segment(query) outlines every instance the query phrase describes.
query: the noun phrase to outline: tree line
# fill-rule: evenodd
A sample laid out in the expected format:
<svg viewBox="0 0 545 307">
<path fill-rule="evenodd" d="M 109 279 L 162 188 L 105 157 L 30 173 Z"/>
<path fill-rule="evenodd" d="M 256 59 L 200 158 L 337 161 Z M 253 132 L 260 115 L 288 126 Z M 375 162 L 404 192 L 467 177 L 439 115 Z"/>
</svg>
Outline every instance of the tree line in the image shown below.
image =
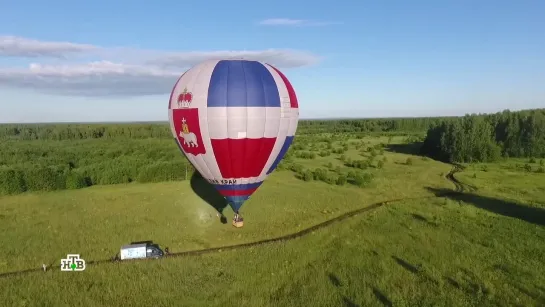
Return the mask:
<svg viewBox="0 0 545 307">
<path fill-rule="evenodd" d="M 168 123 L 138 123 L 116 124 L 4 124 L 0 125 L 0 139 L 45 140 L 71 140 L 96 139 L 129 138 L 139 139 L 154 138 L 171 139 L 172 135 Z M 361 135 L 372 133 L 415 132 L 425 132 L 430 126 L 451 119 L 444 117 L 436 118 L 404 118 L 382 119 L 357 119 L 335 120 L 299 120 L 297 135 L 314 135 L 324 133 L 362 133 Z"/>
<path fill-rule="evenodd" d="M 169 123 L 152 123 L 100 124 L 0 124 L 0 140 L 18 139 L 27 140 L 70 140 L 128 138 L 138 139 L 155 138 L 168 139 L 172 138 Z M 348 133 L 358 136 L 363 136 L 372 133 L 386 134 L 390 133 L 401 134 L 406 133 L 410 134 L 426 132 L 430 133 L 429 129 L 445 126 L 452 127 L 459 125 L 461 117 L 430 117 L 426 118 L 397 118 L 363 119 L 321 120 L 299 120 L 297 136 L 313 135 L 327 133 Z M 518 145 L 526 142 L 518 135 L 519 131 L 524 133 L 523 139 L 535 137 L 532 128 L 526 130 L 527 126 L 541 126 L 540 117 L 544 113 L 544 109 L 513 112 L 505 111 L 494 114 L 482 115 L 468 115 L 464 117 L 477 117 L 482 118 L 493 127 L 496 142 L 506 143 L 511 155 L 517 156 L 522 154 L 516 153 Z M 523 122 L 529 117 L 536 122 Z M 522 149 L 527 152 L 528 148 Z"/>
<path fill-rule="evenodd" d="M 360 186 L 368 185 L 373 177 L 364 171 L 370 168 L 382 168 L 384 161 L 380 157 L 384 150 L 382 145 L 374 147 L 362 140 L 365 135 L 395 132 L 398 136 L 408 133 L 407 142 L 419 142 L 421 134 L 424 141 L 420 149 L 422 154 L 447 162 L 466 162 L 493 161 L 503 157 L 531 157 L 542 169 L 545 156 L 545 109 L 514 112 L 508 111 L 485 115 L 467 115 L 463 117 L 391 119 L 301 121 L 295 141 L 278 168 L 292 170 L 302 181 L 318 180 L 333 184 L 351 183 Z M 44 190 L 75 189 L 94 185 L 175 180 L 183 180 L 191 177 L 194 171 L 192 166 L 181 154 L 174 142 L 168 124 L 158 123 L 142 123 L 138 124 L 78 124 L 0 125 L 0 194 L 16 194 L 28 191 Z M 300 168 L 294 159 L 312 159 L 334 155 L 339 155 L 343 165 L 352 169 L 353 173 L 343 173 L 329 168 L 314 170 Z M 356 147 L 368 160 L 349 159 L 343 155 L 351 147 Z M 525 169 L 533 169 L 528 164 Z"/>
<path fill-rule="evenodd" d="M 451 120 L 438 123 L 429 128 L 421 149 L 421 153 L 442 161 L 463 163 L 468 162 L 492 162 L 504 157 L 545 158 L 545 109 L 537 109 L 512 112 L 507 110 L 493 114 L 483 115 L 469 115 Z"/>
</svg>

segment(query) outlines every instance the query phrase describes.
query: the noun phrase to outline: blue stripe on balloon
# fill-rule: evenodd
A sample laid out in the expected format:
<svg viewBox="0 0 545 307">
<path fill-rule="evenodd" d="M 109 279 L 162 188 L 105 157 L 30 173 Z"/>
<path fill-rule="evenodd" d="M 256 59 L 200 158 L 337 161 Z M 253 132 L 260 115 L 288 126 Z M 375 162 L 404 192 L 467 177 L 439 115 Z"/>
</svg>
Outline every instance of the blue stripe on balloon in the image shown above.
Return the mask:
<svg viewBox="0 0 545 307">
<path fill-rule="evenodd" d="M 288 150 L 293 141 L 294 137 L 295 136 L 287 136 L 281 149 L 278 155 L 269 169 L 266 174 L 268 175 L 274 171 L 278 165 L 281 160 L 284 156 Z"/>
<path fill-rule="evenodd" d="M 216 189 L 221 190 L 247 190 L 257 188 L 264 182 L 262 181 L 259 182 L 246 184 L 237 184 L 225 185 L 217 184 L 213 185 Z"/>
<path fill-rule="evenodd" d="M 249 199 L 250 195 L 245 195 L 247 196 L 229 196 L 225 197 L 225 198 L 230 206 L 232 207 L 233 211 L 238 212 L 245 201 Z"/>
<path fill-rule="evenodd" d="M 208 92 L 207 107 L 280 107 L 280 98 L 277 85 L 273 77 L 267 68 L 262 64 L 256 61 L 234 60 L 221 60 L 216 65 L 211 75 Z"/>
</svg>

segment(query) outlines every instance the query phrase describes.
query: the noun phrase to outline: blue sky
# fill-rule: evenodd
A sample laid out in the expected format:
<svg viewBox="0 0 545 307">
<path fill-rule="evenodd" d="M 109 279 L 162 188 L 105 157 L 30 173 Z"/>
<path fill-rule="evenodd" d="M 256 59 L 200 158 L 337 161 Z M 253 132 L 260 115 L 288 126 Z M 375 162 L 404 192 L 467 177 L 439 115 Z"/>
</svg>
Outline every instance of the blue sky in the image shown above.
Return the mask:
<svg viewBox="0 0 545 307">
<path fill-rule="evenodd" d="M 167 104 L 169 93 L 178 76 L 191 66 L 207 58 L 227 55 L 267 61 L 281 69 L 294 85 L 299 98 L 302 118 L 460 115 L 476 112 L 495 112 L 500 110 L 545 107 L 545 1 L 471 1 L 467 0 L 447 1 L 284 1 L 127 1 L 21 1 L 3 2 L 0 12 L 0 122 L 156 121 L 168 119 Z"/>
</svg>

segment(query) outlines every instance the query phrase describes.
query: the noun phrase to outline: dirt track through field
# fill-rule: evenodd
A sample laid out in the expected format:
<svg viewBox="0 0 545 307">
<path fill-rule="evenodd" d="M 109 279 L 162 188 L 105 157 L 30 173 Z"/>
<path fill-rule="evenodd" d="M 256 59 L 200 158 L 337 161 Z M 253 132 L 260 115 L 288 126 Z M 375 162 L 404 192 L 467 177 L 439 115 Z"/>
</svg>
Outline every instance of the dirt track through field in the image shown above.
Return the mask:
<svg viewBox="0 0 545 307">
<path fill-rule="evenodd" d="M 463 171 L 463 166 L 459 164 L 453 164 L 453 168 L 446 176 L 447 179 L 452 182 L 455 186 L 455 192 L 456 192 L 460 193 L 468 191 L 473 192 L 477 189 L 476 188 L 470 185 L 461 182 L 456 178 L 454 176 L 455 173 Z"/>
<path fill-rule="evenodd" d="M 463 192 L 466 190 L 475 190 L 475 188 L 461 182 L 453 176 L 454 174 L 463 170 L 462 166 L 457 164 L 453 164 L 453 168 L 445 177 L 454 184 L 456 190 L 442 193 L 437 193 L 433 196 L 428 196 L 420 197 L 392 199 L 372 204 L 368 206 L 345 213 L 339 216 L 295 233 L 279 237 L 252 242 L 212 248 L 197 250 L 177 252 L 171 252 L 162 257 L 163 258 L 190 256 L 196 256 L 206 254 L 253 247 L 276 242 L 284 242 L 302 237 L 335 223 L 357 215 L 363 213 L 375 210 L 385 205 L 397 202 L 409 200 L 418 200 L 436 198 Z M 0 278 L 7 277 L 12 277 L 23 274 L 44 271 L 41 268 L 23 270 L 4 273 L 0 273 Z M 111 259 L 106 259 L 102 260 L 87 261 L 85 266 L 116 262 L 119 263 L 139 261 L 144 261 L 149 259 L 130 260 L 118 261 Z M 60 266 L 48 266 L 47 271 L 56 270 L 60 270 Z"/>
</svg>

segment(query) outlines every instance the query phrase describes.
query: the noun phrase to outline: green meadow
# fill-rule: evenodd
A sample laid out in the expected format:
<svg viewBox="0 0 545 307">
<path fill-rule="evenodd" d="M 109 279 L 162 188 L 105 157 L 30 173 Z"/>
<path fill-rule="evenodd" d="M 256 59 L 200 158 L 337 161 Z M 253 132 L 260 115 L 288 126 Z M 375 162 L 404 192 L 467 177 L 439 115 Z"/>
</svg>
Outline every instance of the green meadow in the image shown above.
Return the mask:
<svg viewBox="0 0 545 307">
<path fill-rule="evenodd" d="M 543 306 L 545 302 L 545 134 L 544 112 L 539 110 L 442 119 L 396 119 L 337 121 L 302 121 L 294 144 L 281 164 L 242 208 L 246 226 L 238 230 L 229 224 L 233 213 L 220 196 L 188 165 L 162 125 L 10 125 L 0 126 L 0 288 L 1 306 L 359 306 Z M 89 263 L 112 258 L 123 244 L 151 240 L 174 253 L 215 248 L 221 249 L 200 254 L 141 261 Z M 366 207 L 372 209 L 320 228 L 296 238 L 255 246 L 221 250 L 225 247 L 286 236 Z M 79 253 L 89 264 L 84 272 L 60 272 L 60 260 L 70 253 Z M 515 123 L 525 129 L 518 140 L 512 132 L 501 134 L 504 123 Z M 229 223 L 222 223 L 217 211 L 222 211 Z M 9 276 L 5 273 L 37 269 Z M 45 272 L 40 270 L 43 263 L 51 267 Z"/>
</svg>

